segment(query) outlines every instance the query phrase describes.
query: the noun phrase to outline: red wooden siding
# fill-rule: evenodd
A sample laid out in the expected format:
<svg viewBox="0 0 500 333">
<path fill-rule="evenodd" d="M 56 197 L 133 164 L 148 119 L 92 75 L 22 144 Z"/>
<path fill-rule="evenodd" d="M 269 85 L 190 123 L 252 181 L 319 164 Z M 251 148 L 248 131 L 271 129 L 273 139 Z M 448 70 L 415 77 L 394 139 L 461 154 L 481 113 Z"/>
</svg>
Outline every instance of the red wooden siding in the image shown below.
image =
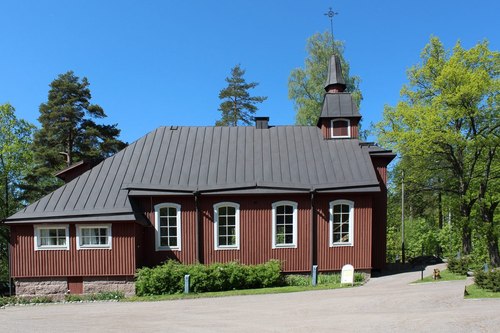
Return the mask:
<svg viewBox="0 0 500 333">
<path fill-rule="evenodd" d="M 283 260 L 283 269 L 287 272 L 309 272 L 312 267 L 310 194 L 303 195 L 229 196 L 199 196 L 201 227 L 203 231 L 201 256 L 200 261 L 206 264 L 218 262 L 238 261 L 244 264 L 256 264 L 275 259 Z M 345 263 L 353 264 L 356 269 L 370 269 L 372 265 L 372 195 L 330 195 L 322 194 L 316 196 L 315 203 L 317 211 L 316 243 L 317 263 L 321 271 L 340 270 Z M 181 204 L 182 216 L 182 251 L 155 251 L 155 231 L 153 227 L 146 228 L 143 246 L 144 264 L 150 266 L 158 264 L 168 259 L 176 259 L 186 263 L 196 262 L 196 237 L 194 197 L 143 199 L 143 205 L 147 215 L 154 223 L 154 205 L 164 202 Z M 213 205 L 221 202 L 234 202 L 240 204 L 240 250 L 215 250 L 214 239 Z M 297 248 L 272 249 L 272 203 L 284 200 L 298 202 L 298 227 Z M 354 200 L 354 246 L 336 247 L 329 247 L 329 202 L 338 199 Z"/>
<path fill-rule="evenodd" d="M 318 259 L 317 263 L 319 271 L 327 271 L 340 270 L 344 264 L 352 264 L 355 269 L 369 269 L 372 267 L 371 260 L 371 253 L 372 211 L 372 203 L 371 196 L 367 195 L 351 195 L 333 196 L 321 195 L 316 199 L 317 215 L 317 247 L 318 251 L 317 255 Z M 342 199 L 354 201 L 354 241 L 353 246 L 345 246 L 329 247 L 329 203 L 334 200 Z"/>
<path fill-rule="evenodd" d="M 156 265 L 169 259 L 175 259 L 187 264 L 196 263 L 196 223 L 195 204 L 193 195 L 186 197 L 178 197 L 174 198 L 170 197 L 162 198 L 157 197 L 145 199 L 141 201 L 142 207 L 146 213 L 146 215 L 153 225 L 145 228 L 144 232 L 142 248 L 143 253 L 143 257 L 141 261 L 144 265 L 149 266 Z M 154 206 L 161 203 L 173 203 L 181 205 L 181 251 L 156 251 L 155 236 L 156 238 L 155 222 L 156 224 Z"/>
<path fill-rule="evenodd" d="M 387 164 L 391 161 L 384 157 L 373 157 L 372 159 L 380 185 L 381 191 L 374 196 L 374 205 L 373 214 L 374 218 L 373 225 L 373 250 L 372 248 L 373 256 L 373 268 L 381 269 L 385 266 L 386 260 L 387 226 Z"/>
<path fill-rule="evenodd" d="M 256 264 L 265 262 L 271 259 L 278 259 L 283 261 L 283 270 L 291 272 L 309 271 L 311 267 L 310 254 L 310 201 L 308 196 L 296 196 L 290 195 L 275 197 L 267 196 L 234 198 L 230 197 L 205 197 L 201 199 L 203 213 L 203 227 L 204 231 L 203 248 L 205 263 L 224 262 L 236 260 L 244 264 Z M 240 250 L 215 250 L 214 239 L 213 205 L 223 201 L 237 202 L 240 206 Z M 273 203 L 282 200 L 294 201 L 298 203 L 297 226 L 298 231 L 297 248 L 288 248 L 272 249 L 272 212 L 271 208 Z"/>
<path fill-rule="evenodd" d="M 332 137 L 331 126 L 331 118 L 324 118 L 320 120 L 321 133 L 322 132 L 324 138 L 328 138 L 327 139 Z M 356 118 L 350 118 L 350 133 L 351 133 L 350 137 L 353 138 L 357 138 L 359 137 L 359 133 L 358 126 L 359 120 Z"/>
<path fill-rule="evenodd" d="M 112 249 L 94 249 L 76 250 L 76 229 L 74 224 L 69 224 L 70 239 L 70 250 L 34 250 L 34 230 L 33 225 L 11 225 L 12 262 L 11 273 L 13 278 L 32 277 L 67 276 L 114 276 L 118 275 L 125 276 L 133 275 L 136 267 L 135 256 L 135 223 L 112 223 Z"/>
</svg>

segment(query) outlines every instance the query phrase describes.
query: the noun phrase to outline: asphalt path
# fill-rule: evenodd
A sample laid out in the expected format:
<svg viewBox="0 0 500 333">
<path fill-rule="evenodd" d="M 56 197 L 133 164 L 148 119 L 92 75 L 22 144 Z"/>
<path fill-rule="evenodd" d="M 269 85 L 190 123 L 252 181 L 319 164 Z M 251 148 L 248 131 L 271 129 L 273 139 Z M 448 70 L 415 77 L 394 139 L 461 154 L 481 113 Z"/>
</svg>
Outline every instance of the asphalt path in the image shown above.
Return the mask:
<svg viewBox="0 0 500 333">
<path fill-rule="evenodd" d="M 201 332 L 410 332 L 500 332 L 500 299 L 467 300 L 463 299 L 464 286 L 471 281 L 458 281 L 418 284 L 409 284 L 421 277 L 419 271 L 372 278 L 365 286 L 353 288 L 267 295 L 239 296 L 155 302 L 121 303 L 104 302 L 69 304 L 52 304 L 32 306 L 17 306 L 0 309 L 0 332 Z M 427 268 L 426 275 L 430 274 L 432 266 Z"/>
</svg>

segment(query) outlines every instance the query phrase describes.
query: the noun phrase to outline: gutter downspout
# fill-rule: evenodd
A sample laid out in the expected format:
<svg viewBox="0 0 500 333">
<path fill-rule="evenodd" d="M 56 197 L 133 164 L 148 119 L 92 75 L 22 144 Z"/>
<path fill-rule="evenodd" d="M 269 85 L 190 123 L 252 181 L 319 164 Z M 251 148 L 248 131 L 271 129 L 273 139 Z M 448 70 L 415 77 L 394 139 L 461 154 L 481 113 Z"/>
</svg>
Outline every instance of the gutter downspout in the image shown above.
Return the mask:
<svg viewBox="0 0 500 333">
<path fill-rule="evenodd" d="M 201 243 L 203 238 L 204 237 L 200 237 L 200 235 L 202 231 L 202 227 L 199 223 L 203 220 L 201 218 L 200 220 L 199 198 L 200 194 L 197 190 L 193 192 L 195 203 L 195 239 L 196 237 L 195 244 L 195 260 L 199 263 L 203 263 L 203 247 Z"/>
<path fill-rule="evenodd" d="M 311 223 L 310 230 L 310 241 L 311 247 L 310 249 L 311 255 L 310 259 L 311 263 L 311 270 L 314 265 L 317 265 L 317 251 L 316 222 L 316 215 L 314 202 L 315 196 L 315 189 L 311 189 L 310 194 L 310 205 L 311 203 L 310 218 Z"/>
</svg>

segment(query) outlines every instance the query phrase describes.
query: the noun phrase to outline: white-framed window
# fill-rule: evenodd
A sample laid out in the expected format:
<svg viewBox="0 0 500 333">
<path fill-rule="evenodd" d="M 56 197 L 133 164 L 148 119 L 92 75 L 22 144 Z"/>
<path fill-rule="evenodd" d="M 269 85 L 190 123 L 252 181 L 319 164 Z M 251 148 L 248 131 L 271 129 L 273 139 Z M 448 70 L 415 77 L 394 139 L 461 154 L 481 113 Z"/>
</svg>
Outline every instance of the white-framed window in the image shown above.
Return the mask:
<svg viewBox="0 0 500 333">
<path fill-rule="evenodd" d="M 344 119 L 340 118 L 342 119 L 335 119 L 331 120 L 331 137 L 334 138 L 351 138 L 350 121 L 349 119 Z"/>
<path fill-rule="evenodd" d="M 354 202 L 347 200 L 336 200 L 331 202 L 330 203 L 330 219 L 329 224 L 330 246 L 353 246 L 354 237 Z"/>
<path fill-rule="evenodd" d="M 156 251 L 167 250 L 181 250 L 181 207 L 179 204 L 171 203 L 162 203 L 155 206 L 155 218 L 156 240 Z"/>
<path fill-rule="evenodd" d="M 290 201 L 280 201 L 272 204 L 272 248 L 281 248 L 285 247 L 296 248 L 297 246 L 297 203 Z"/>
<path fill-rule="evenodd" d="M 68 225 L 34 225 L 34 246 L 35 250 L 69 250 L 69 229 Z"/>
<path fill-rule="evenodd" d="M 214 205 L 214 244 L 216 250 L 231 249 L 239 249 L 240 245 L 240 235 L 239 204 L 230 202 L 222 202 Z"/>
<path fill-rule="evenodd" d="M 77 249 L 111 249 L 112 243 L 111 224 L 94 224 L 90 225 L 84 224 L 77 224 L 76 227 L 76 239 Z"/>
</svg>

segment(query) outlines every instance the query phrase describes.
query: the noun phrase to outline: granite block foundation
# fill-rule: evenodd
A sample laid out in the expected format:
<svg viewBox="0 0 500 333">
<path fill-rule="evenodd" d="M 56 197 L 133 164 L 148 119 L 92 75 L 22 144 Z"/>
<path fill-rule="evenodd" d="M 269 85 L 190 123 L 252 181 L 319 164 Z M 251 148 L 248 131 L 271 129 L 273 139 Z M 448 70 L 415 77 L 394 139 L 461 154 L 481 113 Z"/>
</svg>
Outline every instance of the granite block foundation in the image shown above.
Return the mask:
<svg viewBox="0 0 500 333">
<path fill-rule="evenodd" d="M 51 277 L 49 278 L 20 278 L 15 280 L 15 290 L 16 296 L 30 297 L 45 296 L 63 297 L 69 290 L 67 277 Z M 123 292 L 127 296 L 131 296 L 135 295 L 135 283 L 133 277 L 82 277 L 82 284 L 83 294 L 90 294 L 106 292 Z"/>
</svg>

